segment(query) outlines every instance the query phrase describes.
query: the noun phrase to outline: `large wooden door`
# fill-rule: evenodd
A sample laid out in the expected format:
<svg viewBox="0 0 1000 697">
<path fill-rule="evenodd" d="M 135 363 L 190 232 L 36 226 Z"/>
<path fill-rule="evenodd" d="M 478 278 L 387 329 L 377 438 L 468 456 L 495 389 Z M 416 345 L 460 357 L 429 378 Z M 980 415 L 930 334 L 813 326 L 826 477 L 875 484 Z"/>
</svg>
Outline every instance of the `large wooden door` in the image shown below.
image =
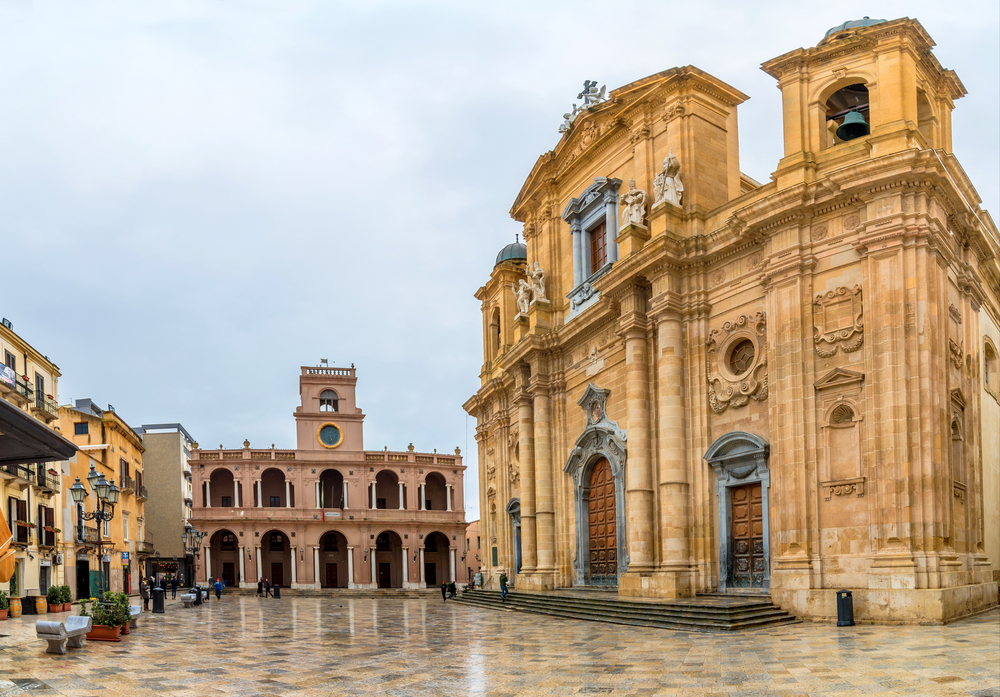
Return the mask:
<svg viewBox="0 0 1000 697">
<path fill-rule="evenodd" d="M 271 581 L 273 587 L 275 585 L 284 587 L 283 576 L 283 563 L 279 562 L 272 562 L 271 567 Z"/>
<path fill-rule="evenodd" d="M 386 562 L 378 562 L 378 588 L 391 588 L 391 564 Z"/>
<path fill-rule="evenodd" d="M 437 585 L 436 578 L 436 564 L 432 562 L 425 562 L 424 566 L 425 584 L 429 588 Z"/>
<path fill-rule="evenodd" d="M 593 467 L 590 477 L 588 508 L 589 524 L 589 550 L 590 556 L 589 583 L 593 585 L 617 585 L 617 538 L 615 492 L 614 480 L 609 462 L 602 457 Z"/>
<path fill-rule="evenodd" d="M 732 547 L 730 573 L 727 586 L 737 588 L 763 588 L 767 565 L 764 557 L 762 489 L 759 482 L 730 488 L 731 508 L 731 528 Z"/>
<path fill-rule="evenodd" d="M 227 587 L 235 587 L 236 585 L 235 563 L 231 562 L 223 562 L 223 568 L 222 577 L 225 581 Z"/>
<path fill-rule="evenodd" d="M 332 588 L 338 587 L 338 582 L 337 563 L 326 563 L 325 570 L 325 587 Z"/>
</svg>

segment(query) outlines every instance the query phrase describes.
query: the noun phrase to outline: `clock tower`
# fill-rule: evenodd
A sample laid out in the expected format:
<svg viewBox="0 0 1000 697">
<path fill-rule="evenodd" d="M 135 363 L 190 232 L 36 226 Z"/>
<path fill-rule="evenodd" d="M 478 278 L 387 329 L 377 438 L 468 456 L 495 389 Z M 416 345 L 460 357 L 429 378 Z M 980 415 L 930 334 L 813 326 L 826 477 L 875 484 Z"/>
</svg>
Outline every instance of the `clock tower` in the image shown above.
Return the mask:
<svg viewBox="0 0 1000 697">
<path fill-rule="evenodd" d="M 301 404 L 295 411 L 298 450 L 312 450 L 336 454 L 363 450 L 363 413 L 356 405 L 356 370 L 353 365 L 349 368 L 322 366 L 315 367 L 301 366 L 300 383 L 300 394 Z"/>
</svg>

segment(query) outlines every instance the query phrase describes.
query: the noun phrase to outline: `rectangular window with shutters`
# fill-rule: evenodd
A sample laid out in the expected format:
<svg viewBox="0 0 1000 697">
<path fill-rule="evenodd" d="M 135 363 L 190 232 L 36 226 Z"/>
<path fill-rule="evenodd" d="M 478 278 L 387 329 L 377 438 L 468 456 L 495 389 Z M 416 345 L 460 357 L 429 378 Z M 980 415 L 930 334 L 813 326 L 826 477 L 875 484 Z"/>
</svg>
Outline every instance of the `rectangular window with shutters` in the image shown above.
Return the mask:
<svg viewBox="0 0 1000 697">
<path fill-rule="evenodd" d="M 4 364 L 12 370 L 16 372 L 16 356 L 9 351 L 5 350 Z"/>
<path fill-rule="evenodd" d="M 89 424 L 85 422 L 78 422 L 74 424 L 74 435 L 88 435 L 89 431 Z"/>
<path fill-rule="evenodd" d="M 129 476 L 130 471 L 129 468 L 129 464 L 127 460 L 121 457 L 120 464 L 122 481 L 124 484 L 124 478 Z"/>
<path fill-rule="evenodd" d="M 607 262 L 606 233 L 606 224 L 603 222 L 588 231 L 590 239 L 591 253 L 591 261 L 590 274 L 593 274 L 603 267 Z"/>
<path fill-rule="evenodd" d="M 128 512 L 122 512 L 123 532 L 123 538 L 124 542 L 129 542 L 129 516 Z"/>
</svg>

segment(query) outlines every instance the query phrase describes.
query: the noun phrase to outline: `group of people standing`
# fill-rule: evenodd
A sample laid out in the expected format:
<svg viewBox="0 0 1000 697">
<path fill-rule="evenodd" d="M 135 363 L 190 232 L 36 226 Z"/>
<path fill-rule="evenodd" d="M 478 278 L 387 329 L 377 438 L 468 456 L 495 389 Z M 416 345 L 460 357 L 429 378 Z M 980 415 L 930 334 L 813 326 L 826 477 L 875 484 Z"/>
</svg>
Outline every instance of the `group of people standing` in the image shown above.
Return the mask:
<svg viewBox="0 0 1000 697">
<path fill-rule="evenodd" d="M 268 578 L 260 578 L 257 587 L 257 591 L 254 597 L 275 597 L 272 593 L 272 585 Z M 273 587 L 277 589 L 277 584 Z"/>
<path fill-rule="evenodd" d="M 176 576 L 164 576 L 157 583 L 155 579 L 148 577 L 141 577 L 139 585 L 140 593 L 143 603 L 145 612 L 149 610 L 149 603 L 151 590 L 155 587 L 159 587 L 165 592 L 169 585 L 172 595 L 172 599 L 176 599 L 176 595 L 178 587 L 181 582 Z"/>
<path fill-rule="evenodd" d="M 453 582 L 450 583 L 444 582 L 441 585 L 442 598 L 445 601 L 450 598 L 454 598 L 457 593 L 456 584 Z"/>
</svg>

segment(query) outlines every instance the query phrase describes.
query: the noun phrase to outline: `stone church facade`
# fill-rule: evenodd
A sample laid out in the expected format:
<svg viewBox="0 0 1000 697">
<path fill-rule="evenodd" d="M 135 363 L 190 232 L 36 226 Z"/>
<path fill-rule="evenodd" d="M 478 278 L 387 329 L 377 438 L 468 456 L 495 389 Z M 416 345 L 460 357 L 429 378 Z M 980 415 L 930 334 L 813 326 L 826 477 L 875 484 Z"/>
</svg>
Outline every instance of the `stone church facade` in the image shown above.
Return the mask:
<svg viewBox="0 0 1000 697">
<path fill-rule="evenodd" d="M 525 245 L 507 245 L 477 297 L 482 302 L 484 347 L 481 387 L 464 408 L 477 419 L 484 570 L 490 584 L 504 571 L 518 589 L 611 586 L 621 595 L 671 598 L 715 591 L 765 593 L 800 617 L 835 618 L 837 589 L 852 589 L 857 617 L 879 621 L 947 621 L 997 604 L 998 543 L 997 355 L 1000 283 L 998 232 L 952 150 L 952 109 L 965 90 L 957 75 L 934 59 L 931 38 L 916 20 L 864 20 L 835 27 L 816 47 L 798 49 L 762 64 L 781 89 L 784 152 L 769 182 L 758 183 L 739 171 L 737 108 L 747 95 L 694 67 L 668 69 L 608 93 L 587 82 L 583 108 L 566 115 L 557 147 L 539 158 L 514 203 L 511 216 L 524 224 Z"/>
</svg>

